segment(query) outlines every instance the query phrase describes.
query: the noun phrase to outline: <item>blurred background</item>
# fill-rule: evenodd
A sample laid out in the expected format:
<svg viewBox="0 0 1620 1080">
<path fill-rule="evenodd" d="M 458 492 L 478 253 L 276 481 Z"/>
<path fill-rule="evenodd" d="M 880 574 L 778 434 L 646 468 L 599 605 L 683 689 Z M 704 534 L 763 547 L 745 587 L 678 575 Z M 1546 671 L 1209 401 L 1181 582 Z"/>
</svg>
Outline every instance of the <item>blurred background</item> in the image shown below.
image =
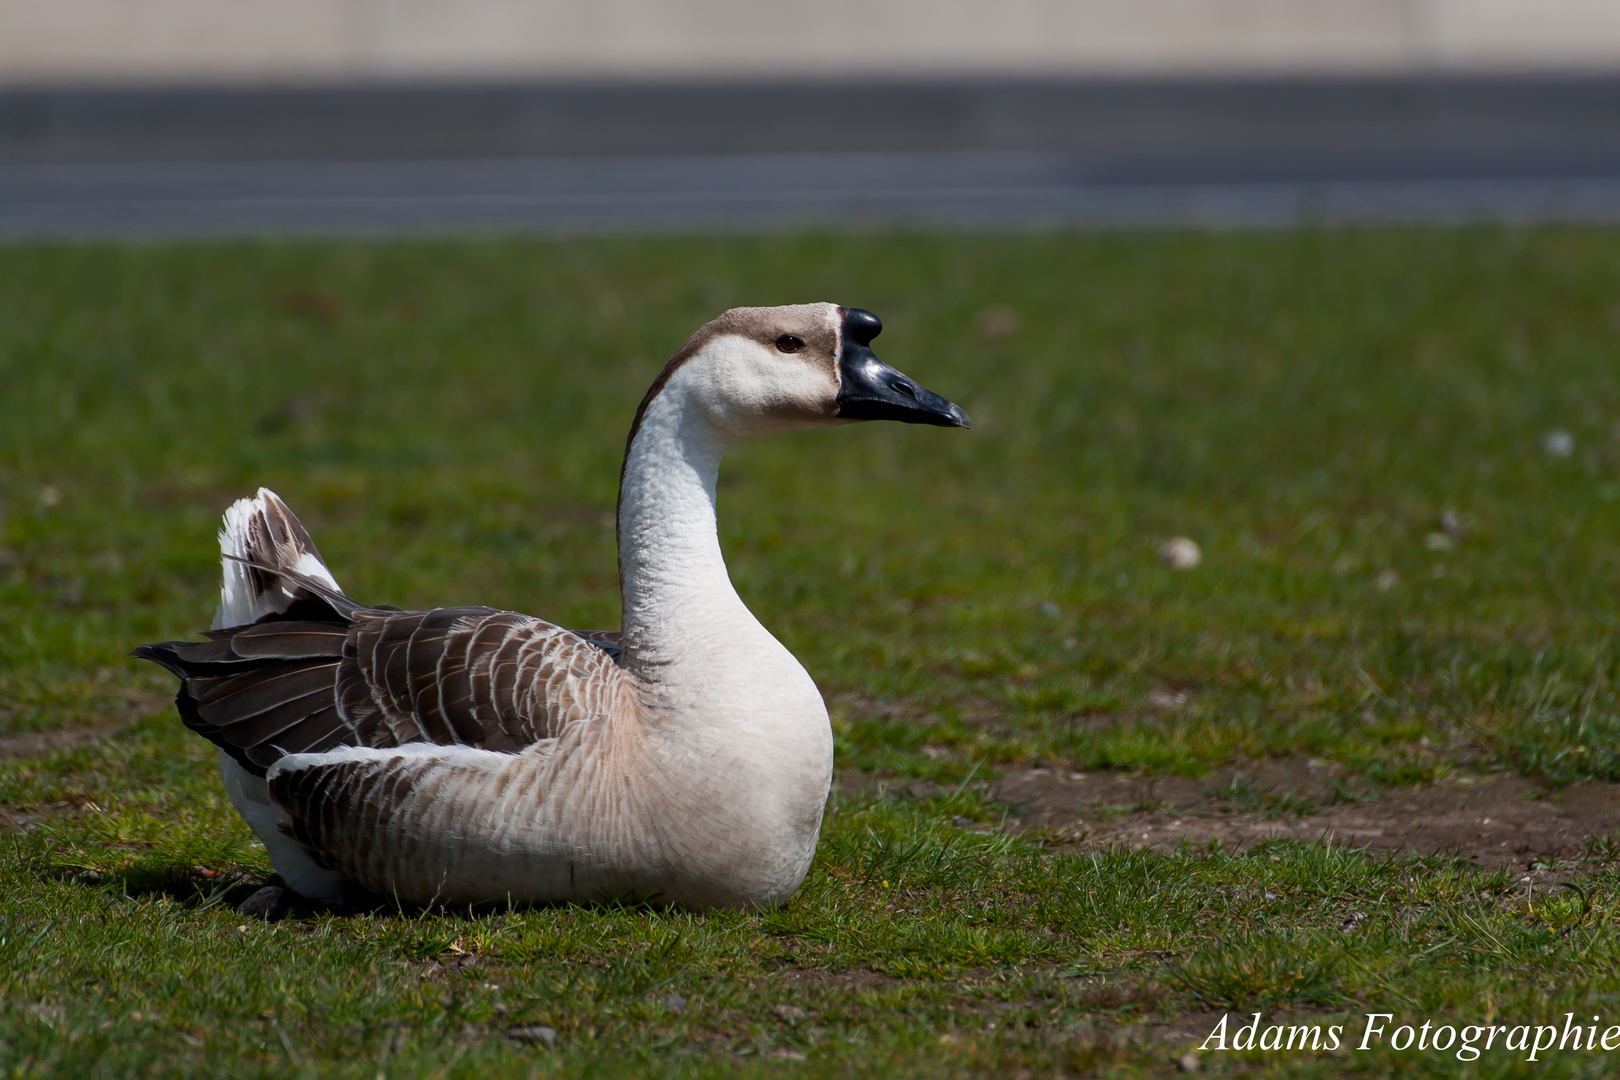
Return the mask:
<svg viewBox="0 0 1620 1080">
<path fill-rule="evenodd" d="M 570 230 L 919 224 L 1015 227 L 1164 224 L 1260 225 L 1323 221 L 1609 220 L 1620 218 L 1620 5 L 1611 0 L 1088 0 L 754 2 L 705 0 L 0 0 L 0 235 L 482 229 Z"/>
</svg>

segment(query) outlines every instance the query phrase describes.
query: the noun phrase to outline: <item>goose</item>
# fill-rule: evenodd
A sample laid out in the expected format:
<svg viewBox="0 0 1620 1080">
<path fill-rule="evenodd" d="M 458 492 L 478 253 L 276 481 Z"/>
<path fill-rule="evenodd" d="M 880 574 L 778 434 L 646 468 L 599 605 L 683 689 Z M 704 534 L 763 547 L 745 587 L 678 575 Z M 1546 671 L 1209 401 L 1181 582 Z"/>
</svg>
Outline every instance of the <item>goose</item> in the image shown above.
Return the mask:
<svg viewBox="0 0 1620 1080">
<path fill-rule="evenodd" d="M 532 616 L 477 605 L 412 611 L 358 603 L 342 591 L 303 525 L 271 490 L 237 501 L 223 517 L 221 601 L 206 640 L 143 645 L 133 652 L 181 678 L 175 706 L 185 726 L 217 745 L 224 788 L 292 892 L 334 906 L 369 893 L 416 905 L 627 902 L 701 910 L 770 908 L 794 896 L 812 862 L 831 782 L 834 746 L 826 706 L 806 669 L 753 616 L 730 582 L 716 532 L 716 483 L 723 453 L 736 437 L 881 419 L 967 429 L 967 413 L 877 358 L 870 346 L 883 324 L 866 309 L 816 304 L 732 309 L 700 328 L 661 370 L 635 412 L 622 465 L 616 520 L 623 628 L 618 632 L 571 631 Z"/>
</svg>

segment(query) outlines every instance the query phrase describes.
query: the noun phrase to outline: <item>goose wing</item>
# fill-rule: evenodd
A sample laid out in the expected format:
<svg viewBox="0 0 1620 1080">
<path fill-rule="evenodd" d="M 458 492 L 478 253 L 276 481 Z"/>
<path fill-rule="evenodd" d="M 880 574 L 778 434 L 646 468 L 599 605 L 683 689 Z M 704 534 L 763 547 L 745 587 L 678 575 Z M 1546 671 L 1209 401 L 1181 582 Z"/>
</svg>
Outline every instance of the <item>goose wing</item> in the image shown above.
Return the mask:
<svg viewBox="0 0 1620 1080">
<path fill-rule="evenodd" d="M 174 642 L 143 646 L 134 654 L 161 664 L 183 680 L 176 701 L 182 720 L 257 776 L 286 754 L 319 753 L 345 746 L 385 749 L 413 743 L 466 746 L 511 753 L 560 733 L 567 725 L 605 718 L 617 709 L 631 677 L 616 664 L 617 635 L 607 632 L 576 633 L 531 616 L 484 607 L 458 607 L 408 612 L 358 604 L 317 581 L 277 570 L 300 586 L 299 597 L 285 612 L 272 613 L 246 625 L 210 631 L 204 642 Z"/>
</svg>

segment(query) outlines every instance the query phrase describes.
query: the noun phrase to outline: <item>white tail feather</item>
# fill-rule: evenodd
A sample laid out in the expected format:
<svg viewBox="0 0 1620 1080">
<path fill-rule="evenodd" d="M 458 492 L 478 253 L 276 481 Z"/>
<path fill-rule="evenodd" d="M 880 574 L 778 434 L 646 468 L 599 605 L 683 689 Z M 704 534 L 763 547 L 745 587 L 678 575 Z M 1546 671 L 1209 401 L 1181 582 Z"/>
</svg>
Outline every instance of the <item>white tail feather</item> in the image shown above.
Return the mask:
<svg viewBox="0 0 1620 1080">
<path fill-rule="evenodd" d="M 259 566 L 294 570 L 341 592 L 303 526 L 281 500 L 269 490 L 261 487 L 254 498 L 240 499 L 226 511 L 219 537 L 223 559 L 221 601 L 212 626 L 216 629 L 250 623 L 267 614 L 285 611 L 297 597 L 296 588 L 271 573 L 244 564 L 244 558 Z M 343 895 L 343 877 L 320 867 L 278 826 L 291 820 L 270 800 L 265 780 L 244 770 L 233 758 L 222 752 L 219 761 L 227 795 L 265 846 L 278 873 L 294 892 L 330 903 L 340 902 Z"/>
<path fill-rule="evenodd" d="M 211 628 L 217 629 L 251 623 L 269 613 L 286 611 L 298 594 L 283 580 L 238 560 L 249 560 L 258 565 L 293 570 L 342 591 L 321 558 L 306 530 L 278 496 L 267 488 L 260 488 L 254 498 L 242 498 L 227 510 L 219 537 L 222 555 L 222 598 Z"/>
</svg>

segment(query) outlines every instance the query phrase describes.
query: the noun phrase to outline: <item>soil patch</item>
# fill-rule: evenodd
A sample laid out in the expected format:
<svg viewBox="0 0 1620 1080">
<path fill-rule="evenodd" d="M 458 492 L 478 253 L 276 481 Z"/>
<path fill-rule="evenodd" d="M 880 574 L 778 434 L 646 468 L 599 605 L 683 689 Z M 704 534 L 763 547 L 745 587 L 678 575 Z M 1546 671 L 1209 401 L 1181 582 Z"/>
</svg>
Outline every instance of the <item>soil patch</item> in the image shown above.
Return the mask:
<svg viewBox="0 0 1620 1080">
<path fill-rule="evenodd" d="M 110 722 L 91 726 L 63 729 L 0 738 L 0 761 L 33 759 L 91 744 L 116 735 L 124 729 L 125 722 Z M 26 831 L 43 821 L 79 813 L 93 804 L 79 801 L 21 805 L 0 802 L 0 831 Z"/>
<path fill-rule="evenodd" d="M 776 985 L 787 988 L 824 987 L 846 991 L 879 990 L 896 984 L 899 980 L 865 969 L 854 969 L 836 972 L 823 969 L 806 967 L 783 969 L 773 974 L 770 980 Z"/>
<path fill-rule="evenodd" d="M 16 759 L 37 758 L 48 754 L 72 749 L 95 742 L 115 734 L 123 728 L 121 722 L 99 725 L 55 730 L 0 738 L 0 761 Z"/>
<path fill-rule="evenodd" d="M 1285 838 L 1376 850 L 1460 855 L 1483 865 L 1496 866 L 1584 856 L 1592 839 L 1620 832 L 1620 784 L 1588 782 L 1548 791 L 1525 777 L 1502 773 L 1461 774 L 1434 786 L 1385 789 L 1375 797 L 1334 804 L 1336 766 L 1308 759 L 1291 759 L 1216 770 L 1203 778 L 1157 777 L 1036 767 L 1015 768 L 987 785 L 989 795 L 1010 808 L 1004 827 L 1011 833 L 1033 833 L 1060 850 L 1117 846 L 1171 850 L 1184 840 L 1201 847 L 1216 839 L 1224 846 L 1242 848 L 1262 841 Z M 872 789 L 877 780 L 851 773 L 840 779 L 841 790 L 851 793 Z M 898 785 L 917 795 L 928 794 L 931 784 Z"/>
<path fill-rule="evenodd" d="M 0 803 L 0 831 L 10 830 L 25 831 L 43 821 L 76 813 L 80 808 L 75 804 L 60 802 L 47 804 L 31 805 L 26 808 L 6 803 Z"/>
</svg>

